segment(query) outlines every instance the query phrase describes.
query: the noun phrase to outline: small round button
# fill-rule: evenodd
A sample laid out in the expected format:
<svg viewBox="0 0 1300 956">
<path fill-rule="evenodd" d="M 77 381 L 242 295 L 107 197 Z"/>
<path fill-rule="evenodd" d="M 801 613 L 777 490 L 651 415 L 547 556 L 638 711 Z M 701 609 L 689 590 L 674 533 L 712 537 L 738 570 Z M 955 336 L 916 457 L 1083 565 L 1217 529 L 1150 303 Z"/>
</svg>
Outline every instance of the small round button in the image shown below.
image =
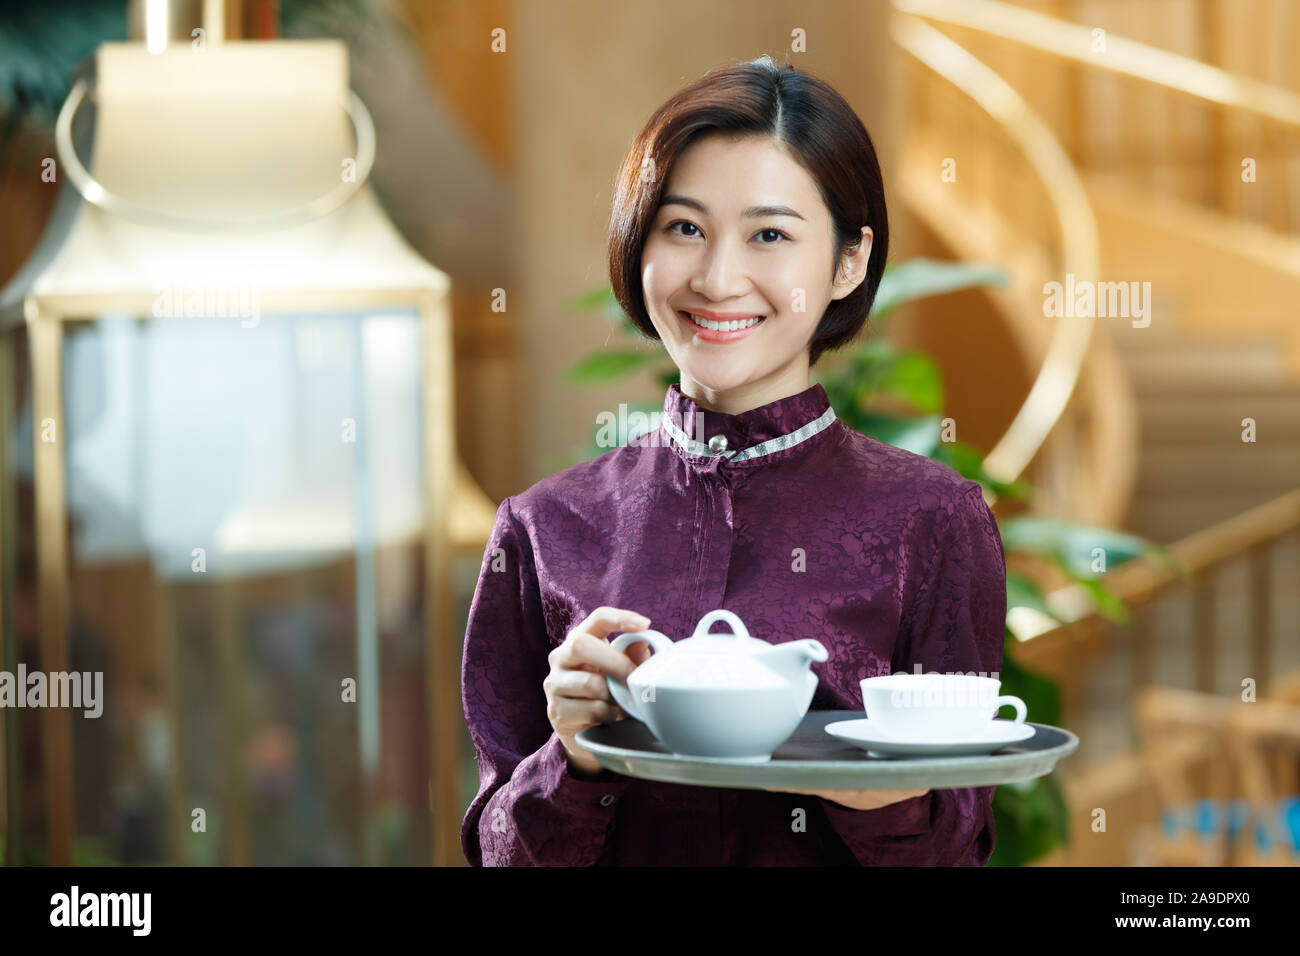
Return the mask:
<svg viewBox="0 0 1300 956">
<path fill-rule="evenodd" d="M 609 807 L 615 801 L 615 797 L 611 794 L 606 794 L 601 797 L 600 802 L 601 806 Z"/>
<path fill-rule="evenodd" d="M 708 444 L 711 451 L 717 455 L 727 450 L 727 440 L 725 435 L 719 434 L 714 436 L 710 439 Z"/>
</svg>

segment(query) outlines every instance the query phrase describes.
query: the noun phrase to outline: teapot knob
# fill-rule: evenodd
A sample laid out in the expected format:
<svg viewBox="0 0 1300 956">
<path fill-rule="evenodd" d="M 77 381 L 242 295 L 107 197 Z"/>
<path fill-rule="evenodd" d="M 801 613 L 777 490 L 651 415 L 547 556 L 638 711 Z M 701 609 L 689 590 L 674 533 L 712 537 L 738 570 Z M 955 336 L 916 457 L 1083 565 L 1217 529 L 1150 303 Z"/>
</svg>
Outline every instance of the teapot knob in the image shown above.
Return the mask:
<svg viewBox="0 0 1300 956">
<path fill-rule="evenodd" d="M 729 624 L 733 635 L 748 638 L 750 637 L 749 632 L 739 617 L 729 610 L 719 609 L 707 613 L 701 619 L 694 632 L 693 636 L 698 637 L 709 633 L 709 629 L 714 622 L 722 620 Z"/>
</svg>

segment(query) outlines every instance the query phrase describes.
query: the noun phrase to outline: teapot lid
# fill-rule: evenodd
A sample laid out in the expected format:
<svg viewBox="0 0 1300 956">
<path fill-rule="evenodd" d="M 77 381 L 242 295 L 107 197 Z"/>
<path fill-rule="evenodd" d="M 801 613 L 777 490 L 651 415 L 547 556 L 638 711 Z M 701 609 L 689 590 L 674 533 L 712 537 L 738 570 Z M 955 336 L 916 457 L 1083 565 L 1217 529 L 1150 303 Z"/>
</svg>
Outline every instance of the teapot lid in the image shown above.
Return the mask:
<svg viewBox="0 0 1300 956">
<path fill-rule="evenodd" d="M 727 655 L 750 655 L 769 650 L 774 646 L 765 641 L 752 637 L 739 617 L 732 612 L 724 609 L 719 609 L 708 612 L 701 618 L 692 636 L 677 643 L 677 649 L 694 653 L 715 653 Z M 710 633 L 709 628 L 720 619 L 730 626 L 732 633 Z"/>
<path fill-rule="evenodd" d="M 774 645 L 750 636 L 743 622 L 732 612 L 720 608 L 703 616 L 692 636 L 673 644 L 673 653 L 656 653 L 637 668 L 629 682 L 677 688 L 767 689 L 789 687 L 788 681 L 755 658 L 757 654 L 772 650 Z M 710 634 L 707 629 L 718 619 L 730 624 L 732 634 Z"/>
</svg>

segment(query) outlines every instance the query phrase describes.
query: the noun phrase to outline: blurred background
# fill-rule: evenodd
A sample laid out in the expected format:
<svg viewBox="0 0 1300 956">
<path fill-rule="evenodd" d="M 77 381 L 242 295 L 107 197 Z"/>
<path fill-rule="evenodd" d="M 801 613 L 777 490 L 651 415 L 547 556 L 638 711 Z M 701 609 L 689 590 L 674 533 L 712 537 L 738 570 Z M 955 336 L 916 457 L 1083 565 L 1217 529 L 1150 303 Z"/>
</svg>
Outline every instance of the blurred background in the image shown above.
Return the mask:
<svg viewBox="0 0 1300 956">
<path fill-rule="evenodd" d="M 458 690 L 464 623 L 498 501 L 592 454 L 597 416 L 626 405 L 660 409 L 670 366 L 661 347 L 637 339 L 608 297 L 605 240 L 615 169 L 648 115 L 678 88 L 715 66 L 768 53 L 832 83 L 863 118 L 881 157 L 895 242 L 872 328 L 816 371 L 845 422 L 981 480 L 999 520 L 1009 565 L 1005 689 L 1030 701 L 1030 719 L 1072 728 L 1081 747 L 1049 777 L 997 791 L 998 865 L 1295 865 L 1300 859 L 1300 71 L 1300 7 L 1288 0 L 945 0 L 669 0 L 653 5 L 492 0 L 87 2 L 8 3 L 0 17 L 0 602 L 5 670 L 103 672 L 103 717 L 68 709 L 0 707 L 0 834 L 6 864 L 463 864 L 458 827 L 478 781 Z M 1102 307 L 1053 313 L 1049 284 L 1096 287 Z"/>
</svg>

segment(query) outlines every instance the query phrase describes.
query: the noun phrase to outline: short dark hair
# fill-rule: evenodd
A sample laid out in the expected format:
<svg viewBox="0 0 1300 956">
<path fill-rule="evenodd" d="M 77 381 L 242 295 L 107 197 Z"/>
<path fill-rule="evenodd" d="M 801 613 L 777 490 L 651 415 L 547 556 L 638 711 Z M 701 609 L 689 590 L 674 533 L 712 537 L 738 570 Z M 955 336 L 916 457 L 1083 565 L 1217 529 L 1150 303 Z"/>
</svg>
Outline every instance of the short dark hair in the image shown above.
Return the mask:
<svg viewBox="0 0 1300 956">
<path fill-rule="evenodd" d="M 857 114 L 833 88 L 819 79 L 766 56 L 716 69 L 676 93 L 651 116 L 627 153 L 617 175 L 609 229 L 609 271 L 615 296 L 635 326 L 651 339 L 659 338 L 646 310 L 641 280 L 641 256 L 672 166 L 684 150 L 701 135 L 716 132 L 738 137 L 753 134 L 769 135 L 785 145 L 816 182 L 832 218 L 835 235 L 832 269 L 837 267 L 840 257 L 862 240 L 861 226 L 871 226 L 873 241 L 865 278 L 851 294 L 829 303 L 810 341 L 810 367 L 825 350 L 838 348 L 853 340 L 865 325 L 883 274 L 888 250 L 888 225 L 883 181 L 872 140 Z M 642 175 L 647 166 L 655 175 Z"/>
</svg>

